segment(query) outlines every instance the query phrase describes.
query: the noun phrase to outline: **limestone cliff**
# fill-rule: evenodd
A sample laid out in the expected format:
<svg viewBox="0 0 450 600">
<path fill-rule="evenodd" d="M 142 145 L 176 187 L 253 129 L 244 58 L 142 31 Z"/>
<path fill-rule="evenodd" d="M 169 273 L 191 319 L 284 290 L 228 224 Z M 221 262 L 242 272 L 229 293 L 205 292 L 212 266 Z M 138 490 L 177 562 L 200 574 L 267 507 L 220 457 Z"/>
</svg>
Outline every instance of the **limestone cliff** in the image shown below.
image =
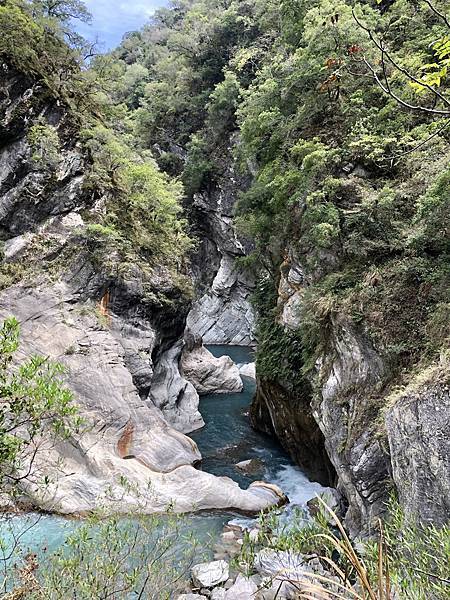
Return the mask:
<svg viewBox="0 0 450 600">
<path fill-rule="evenodd" d="M 24 499 L 48 510 L 64 513 L 78 513 L 102 506 L 121 513 L 136 508 L 144 512 L 161 511 L 172 505 L 179 511 L 231 507 L 243 510 L 258 510 L 279 500 L 278 492 L 261 484 L 244 491 L 231 480 L 217 478 L 194 468 L 202 458 L 195 443 L 183 434 L 203 425 L 198 409 L 198 393 L 179 373 L 180 343 L 190 305 L 189 297 L 165 263 L 151 265 L 110 250 L 95 225 L 107 209 L 108 194 L 86 182 L 92 159 L 80 140 L 79 125 L 62 102 L 54 97 L 44 84 L 2 64 L 0 86 L 0 223 L 3 251 L 1 267 L 0 320 L 15 314 L 21 325 L 23 354 L 37 353 L 61 362 L 68 367 L 67 384 L 72 390 L 87 427 L 65 440 L 42 439 L 34 464 L 35 477 L 23 483 Z M 42 488 L 40 478 L 44 472 L 50 483 Z M 50 141 L 58 149 L 53 153 Z"/>
<path fill-rule="evenodd" d="M 249 249 L 248 243 L 237 234 L 234 224 L 234 212 L 239 193 L 247 186 L 246 178 L 238 175 L 235 161 L 232 156 L 233 146 L 239 142 L 232 137 L 226 154 L 220 161 L 221 175 L 208 189 L 194 195 L 192 216 L 200 243 L 199 249 L 193 261 L 193 270 L 196 283 L 197 297 L 188 318 L 189 329 L 195 333 L 201 335 L 206 344 L 229 344 L 249 346 L 254 344 L 254 312 L 250 302 L 250 298 L 255 284 L 253 275 L 239 265 L 237 259 L 245 257 Z"/>
<path fill-rule="evenodd" d="M 409 517 L 441 524 L 449 520 L 449 488 L 450 464 L 447 433 L 449 416 L 448 393 L 448 358 L 441 365 L 416 376 L 418 382 L 392 396 L 390 389 L 400 379 L 393 376 L 388 358 L 373 345 L 363 327 L 354 325 L 344 314 L 332 314 L 322 332 L 324 340 L 312 371 L 301 388 L 296 388 L 289 379 L 271 378 L 260 370 L 258 378 L 258 390 L 252 409 L 252 419 L 255 427 L 275 434 L 295 459 L 316 480 L 336 485 L 348 505 L 345 520 L 352 533 L 369 532 L 377 517 L 385 511 L 392 491 L 396 491 L 402 506 Z M 305 295 L 315 275 L 301 262 L 297 253 L 292 249 L 280 270 L 277 313 L 280 326 L 286 331 L 296 332 L 305 318 Z"/>
</svg>

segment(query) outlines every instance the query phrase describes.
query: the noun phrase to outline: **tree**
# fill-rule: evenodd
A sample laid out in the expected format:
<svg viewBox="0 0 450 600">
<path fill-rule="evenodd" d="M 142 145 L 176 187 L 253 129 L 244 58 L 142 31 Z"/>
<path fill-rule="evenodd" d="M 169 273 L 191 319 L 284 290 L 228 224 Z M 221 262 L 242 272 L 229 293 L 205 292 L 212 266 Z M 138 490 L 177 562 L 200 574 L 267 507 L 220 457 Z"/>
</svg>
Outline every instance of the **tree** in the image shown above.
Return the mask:
<svg viewBox="0 0 450 600">
<path fill-rule="evenodd" d="M 372 44 L 378 52 L 378 61 L 377 65 L 367 58 L 362 47 L 354 45 L 347 50 L 353 62 L 364 64 L 369 75 L 383 91 L 402 107 L 408 110 L 424 113 L 436 117 L 443 117 L 450 118 L 450 96 L 440 89 L 443 82 L 447 79 L 450 68 L 450 18 L 440 11 L 436 4 L 428 0 L 423 1 L 429 8 L 443 29 L 443 35 L 432 43 L 433 62 L 421 65 L 422 74 L 416 73 L 404 66 L 391 49 L 382 34 L 377 35 L 373 28 L 365 24 L 362 18 L 352 9 L 353 16 L 357 24 L 366 34 Z M 416 102 L 403 95 L 397 90 L 393 80 L 400 77 L 407 81 L 410 86 L 419 94 L 427 93 L 428 97 L 428 103 Z"/>
<path fill-rule="evenodd" d="M 74 429 L 79 429 L 81 423 L 71 391 L 62 383 L 61 378 L 65 371 L 63 366 L 40 356 L 35 356 L 18 363 L 16 357 L 19 347 L 20 326 L 18 320 L 12 317 L 5 320 L 0 331 L 0 487 L 14 498 L 19 486 L 26 481 L 36 480 L 39 476 L 34 467 L 43 437 L 65 437 Z"/>
</svg>

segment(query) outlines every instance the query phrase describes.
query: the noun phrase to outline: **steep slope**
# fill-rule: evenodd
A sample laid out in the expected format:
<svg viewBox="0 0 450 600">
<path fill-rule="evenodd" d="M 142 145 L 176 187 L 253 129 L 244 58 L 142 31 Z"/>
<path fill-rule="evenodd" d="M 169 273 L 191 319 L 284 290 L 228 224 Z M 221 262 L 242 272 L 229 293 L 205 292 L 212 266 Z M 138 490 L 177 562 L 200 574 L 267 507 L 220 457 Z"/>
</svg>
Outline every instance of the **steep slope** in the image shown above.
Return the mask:
<svg viewBox="0 0 450 600">
<path fill-rule="evenodd" d="M 114 57 L 124 73 L 118 92 L 132 108 L 140 145 L 152 148 L 162 168 L 181 175 L 187 188 L 186 204 L 201 242 L 194 262 L 200 295 L 189 322 L 212 340 L 224 340 L 220 314 L 227 315 L 228 339 L 238 340 L 228 318 L 243 321 L 225 308 L 231 282 L 256 278 L 252 296 L 257 316 L 258 392 L 251 412 L 254 426 L 276 435 L 304 469 L 323 483 L 337 483 L 349 507 L 346 520 L 352 532 L 369 531 L 376 517 L 384 512 L 392 490 L 397 491 L 407 515 L 442 522 L 448 519 L 448 486 L 440 487 L 439 479 L 448 480 L 449 466 L 442 434 L 432 440 L 429 433 L 440 410 L 443 423 L 448 421 L 448 200 L 449 196 L 448 83 L 445 67 L 448 26 L 445 2 L 419 3 L 404 1 L 359 4 L 324 0 L 279 2 L 256 0 L 217 2 L 196 1 L 158 12 L 150 26 L 126 38 Z M 409 384 L 431 367 L 434 379 L 411 396 L 394 393 L 395 388 Z M 236 251 L 234 230 L 229 228 L 231 212 L 239 239 L 251 239 Z M 420 453 L 430 456 L 430 464 L 417 460 Z M 421 473 L 412 478 L 411 460 Z M 230 171 L 230 154 L 236 166 Z M 433 475 L 424 472 L 433 464 Z M 223 215 L 227 216 L 224 239 Z M 417 499 L 427 497 L 423 507 Z"/>
<path fill-rule="evenodd" d="M 21 323 L 21 352 L 25 355 L 37 353 L 67 366 L 67 385 L 74 393 L 85 427 L 61 440 L 49 435 L 34 442 L 36 454 L 31 453 L 32 472 L 27 474 L 29 464 L 23 464 L 22 499 L 52 512 L 79 513 L 99 507 L 123 513 L 135 508 L 143 512 L 163 511 L 172 505 L 176 511 L 222 508 L 256 511 L 280 501 L 280 490 L 259 483 L 244 491 L 233 481 L 212 476 L 194 468 L 202 458 L 195 443 L 183 434 L 202 426 L 196 389 L 180 375 L 179 366 L 183 334 L 191 300 L 186 254 L 190 246 L 179 204 L 180 185 L 161 173 L 149 155 L 140 155 L 126 144 L 126 137 L 106 126 L 109 102 L 99 105 L 89 72 L 81 71 L 75 50 L 66 46 L 57 22 L 31 17 L 26 6 L 12 1 L 0 9 L 0 23 L 16 40 L 5 38 L 0 46 L 2 64 L 0 79 L 0 223 L 3 251 L 0 272 L 0 319 L 14 314 Z M 23 64 L 23 53 L 37 51 L 36 66 Z M 152 401 L 152 388 L 158 384 L 158 407 Z M 29 26 L 37 39 L 23 37 Z"/>
</svg>

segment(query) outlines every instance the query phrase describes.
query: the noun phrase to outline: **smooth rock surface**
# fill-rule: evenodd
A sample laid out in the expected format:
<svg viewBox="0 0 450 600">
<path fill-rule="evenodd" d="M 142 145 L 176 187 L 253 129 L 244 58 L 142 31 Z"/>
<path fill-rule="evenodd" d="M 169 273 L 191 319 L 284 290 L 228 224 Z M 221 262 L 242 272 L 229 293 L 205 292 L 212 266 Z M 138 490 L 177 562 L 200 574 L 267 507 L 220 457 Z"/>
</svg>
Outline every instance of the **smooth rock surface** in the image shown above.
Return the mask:
<svg viewBox="0 0 450 600">
<path fill-rule="evenodd" d="M 239 574 L 234 584 L 231 588 L 227 590 L 224 596 L 224 600 L 249 600 L 254 597 L 258 590 L 258 586 L 256 584 L 252 579 L 244 577 L 245 576 Z"/>
<path fill-rule="evenodd" d="M 182 354 L 182 343 L 179 342 L 163 354 L 160 358 L 152 380 L 150 395 L 151 402 L 160 409 L 167 420 L 175 429 L 184 433 L 189 433 L 204 426 L 204 421 L 198 409 L 199 405 L 199 392 L 201 388 L 197 390 L 194 384 L 196 379 L 190 377 L 191 372 L 186 373 L 186 377 L 181 375 L 178 365 Z M 189 363 L 193 371 L 196 369 L 196 356 L 192 356 Z M 201 371 L 201 366 L 198 366 L 198 371 Z M 218 381 L 219 373 L 216 379 Z"/>
<path fill-rule="evenodd" d="M 211 600 L 225 600 L 227 590 L 223 587 L 217 587 L 212 590 L 211 597 L 210 595 Z"/>
<path fill-rule="evenodd" d="M 225 356 L 216 359 L 201 343 L 196 345 L 189 350 L 184 348 L 181 358 L 181 367 L 183 375 L 193 386 L 199 395 L 233 393 L 241 392 L 243 388 L 243 383 L 239 373 L 239 370 L 230 357 Z"/>
<path fill-rule="evenodd" d="M 248 363 L 240 366 L 239 369 L 240 375 L 243 376 L 248 377 L 252 379 L 256 379 L 256 363 L 252 362 L 254 363 Z"/>
<path fill-rule="evenodd" d="M 227 581 L 229 577 L 229 566 L 227 562 L 222 560 L 206 563 L 202 563 L 194 566 L 191 571 L 192 580 L 194 585 L 198 587 L 212 588 L 221 584 Z"/>
<path fill-rule="evenodd" d="M 26 497 L 45 510 L 66 514 L 81 513 L 102 507 L 109 512 L 125 512 L 133 510 L 148 513 L 167 510 L 172 505 L 177 512 L 218 508 L 235 508 L 247 511 L 258 511 L 281 500 L 282 492 L 271 485 L 255 484 L 245 491 L 230 479 L 217 477 L 195 469 L 192 465 L 200 460 L 201 456 L 195 443 L 169 425 L 158 408 L 140 397 L 125 362 L 125 352 L 120 330 L 101 325 L 93 305 L 88 303 L 83 304 L 65 284 L 59 283 L 51 287 L 30 289 L 18 285 L 0 293 L 0 320 L 13 313 L 20 320 L 22 331 L 21 355 L 36 353 L 61 362 L 68 368 L 67 384 L 73 392 L 81 414 L 89 425 L 81 434 L 57 441 L 50 436 L 43 440 L 35 461 L 35 480 L 23 485 Z M 39 484 L 39 475 L 50 474 L 51 484 L 44 489 Z M 117 320 L 112 318 L 110 327 L 117 327 Z M 125 487 L 119 482 L 125 479 L 131 487 Z"/>
</svg>

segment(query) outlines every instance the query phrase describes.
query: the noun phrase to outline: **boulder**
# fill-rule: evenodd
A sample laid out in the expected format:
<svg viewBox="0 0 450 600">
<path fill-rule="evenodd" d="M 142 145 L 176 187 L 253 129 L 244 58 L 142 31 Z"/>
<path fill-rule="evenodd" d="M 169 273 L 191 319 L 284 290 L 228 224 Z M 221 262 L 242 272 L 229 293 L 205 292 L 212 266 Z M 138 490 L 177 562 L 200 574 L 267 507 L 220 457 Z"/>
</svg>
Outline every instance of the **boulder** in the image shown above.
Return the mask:
<svg viewBox="0 0 450 600">
<path fill-rule="evenodd" d="M 201 340 L 196 344 L 192 345 L 190 337 L 187 344 L 185 338 L 185 346 L 181 358 L 181 367 L 183 375 L 193 386 L 200 395 L 210 394 L 237 393 L 242 391 L 243 387 L 243 383 L 239 373 L 239 370 L 232 360 L 228 356 L 224 356 L 217 358 L 202 345 Z"/>
<path fill-rule="evenodd" d="M 262 549 L 255 557 L 254 567 L 258 574 L 267 578 L 272 584 L 272 590 L 279 590 L 279 597 L 290 599 L 298 598 L 298 584 L 303 581 L 308 584 L 312 579 L 305 577 L 305 572 L 312 572 L 305 564 L 303 556 L 297 553 L 290 551 L 279 551 L 268 549 Z M 295 582 L 295 587 L 292 583 Z"/>
<path fill-rule="evenodd" d="M 253 379 L 256 379 L 256 363 L 252 362 L 254 363 L 248 363 L 241 366 L 239 368 L 240 375 L 243 376 Z"/>
<path fill-rule="evenodd" d="M 226 598 L 226 594 L 227 590 L 223 587 L 217 587 L 212 590 L 210 598 L 212 600 L 225 600 Z"/>
<path fill-rule="evenodd" d="M 263 463 L 258 459 L 252 458 L 254 459 L 245 460 L 240 462 L 235 465 L 238 470 L 246 474 L 251 475 L 258 473 L 261 473 L 264 467 Z"/>
<path fill-rule="evenodd" d="M 197 587 L 213 588 L 227 581 L 229 577 L 229 566 L 227 562 L 222 560 L 205 563 L 201 563 L 196 565 L 192 568 L 191 573 L 193 584 Z"/>
<path fill-rule="evenodd" d="M 253 579 L 249 578 L 239 575 L 236 580 L 233 586 L 227 590 L 224 596 L 223 595 L 224 600 L 249 600 L 254 597 L 258 590 L 258 586 Z"/>
</svg>

